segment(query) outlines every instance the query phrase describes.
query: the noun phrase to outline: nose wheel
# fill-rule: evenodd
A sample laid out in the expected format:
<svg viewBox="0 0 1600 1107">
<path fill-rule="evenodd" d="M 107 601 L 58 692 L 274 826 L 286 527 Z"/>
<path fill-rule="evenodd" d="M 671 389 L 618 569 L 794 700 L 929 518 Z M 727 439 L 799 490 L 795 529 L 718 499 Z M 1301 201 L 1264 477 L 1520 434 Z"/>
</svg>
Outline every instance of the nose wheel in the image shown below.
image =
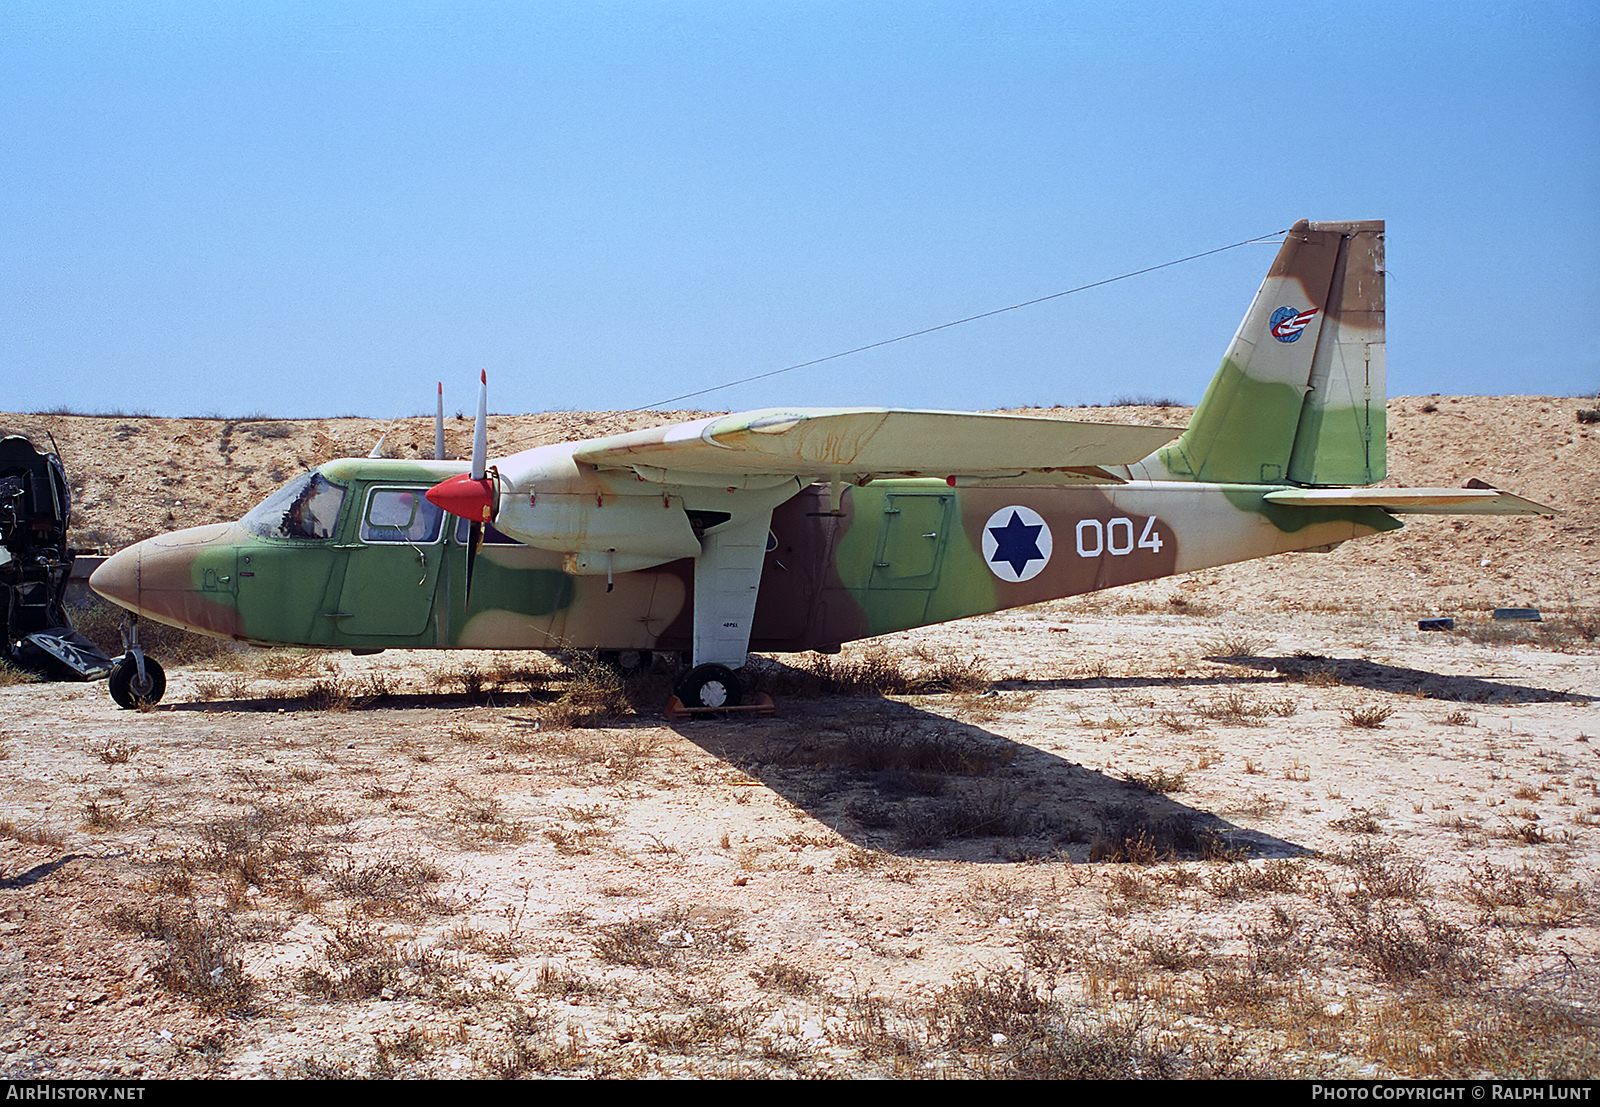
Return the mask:
<svg viewBox="0 0 1600 1107">
<path fill-rule="evenodd" d="M 158 703 L 164 695 L 166 680 L 162 667 L 153 658 L 143 657 L 141 666 L 132 655 L 122 657 L 115 665 L 108 676 L 108 687 L 113 700 L 123 709 L 133 709 Z"/>
</svg>

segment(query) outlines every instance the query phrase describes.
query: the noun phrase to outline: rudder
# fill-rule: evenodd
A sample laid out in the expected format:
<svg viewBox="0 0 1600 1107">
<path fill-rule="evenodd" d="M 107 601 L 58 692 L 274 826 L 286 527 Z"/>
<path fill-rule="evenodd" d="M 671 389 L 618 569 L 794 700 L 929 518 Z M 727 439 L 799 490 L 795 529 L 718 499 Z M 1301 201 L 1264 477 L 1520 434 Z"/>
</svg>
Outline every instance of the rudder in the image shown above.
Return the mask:
<svg viewBox="0 0 1600 1107">
<path fill-rule="evenodd" d="M 1372 484 L 1386 475 L 1383 221 L 1299 223 L 1290 231 L 1183 436 L 1155 455 L 1173 477 L 1223 483 L 1290 483 L 1312 485 Z"/>
</svg>

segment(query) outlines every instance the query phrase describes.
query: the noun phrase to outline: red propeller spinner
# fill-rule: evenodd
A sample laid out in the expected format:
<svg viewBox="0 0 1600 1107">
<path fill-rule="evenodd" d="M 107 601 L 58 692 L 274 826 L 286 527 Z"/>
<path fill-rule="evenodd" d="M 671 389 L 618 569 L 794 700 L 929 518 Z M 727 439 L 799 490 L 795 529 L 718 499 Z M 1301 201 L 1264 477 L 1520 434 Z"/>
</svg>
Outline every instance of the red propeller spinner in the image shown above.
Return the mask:
<svg viewBox="0 0 1600 1107">
<path fill-rule="evenodd" d="M 492 478 L 475 479 L 469 474 L 462 474 L 446 480 L 430 488 L 425 494 L 428 500 L 445 511 L 473 522 L 490 522 L 495 514 L 495 497 L 494 482 Z"/>
</svg>

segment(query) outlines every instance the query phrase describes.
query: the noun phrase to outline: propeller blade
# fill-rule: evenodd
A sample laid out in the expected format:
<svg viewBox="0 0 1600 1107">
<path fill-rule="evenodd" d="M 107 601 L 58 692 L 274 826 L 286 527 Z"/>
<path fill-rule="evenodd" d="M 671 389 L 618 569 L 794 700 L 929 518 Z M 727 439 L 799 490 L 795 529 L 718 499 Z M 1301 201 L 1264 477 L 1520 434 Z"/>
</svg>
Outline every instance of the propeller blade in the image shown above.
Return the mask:
<svg viewBox="0 0 1600 1107">
<path fill-rule="evenodd" d="M 470 524 L 466 563 L 466 583 L 464 607 L 470 609 L 470 601 L 475 561 L 484 537 L 484 525 L 480 522 L 475 521 Z"/>
<path fill-rule="evenodd" d="M 474 429 L 473 450 L 471 464 L 471 478 L 476 481 L 485 480 L 487 469 L 487 446 L 486 442 L 487 428 L 487 390 L 486 371 L 480 371 L 480 391 Z"/>
<path fill-rule="evenodd" d="M 441 381 L 438 386 L 435 426 L 434 447 L 434 460 L 445 460 L 444 423 L 444 410 Z"/>
</svg>

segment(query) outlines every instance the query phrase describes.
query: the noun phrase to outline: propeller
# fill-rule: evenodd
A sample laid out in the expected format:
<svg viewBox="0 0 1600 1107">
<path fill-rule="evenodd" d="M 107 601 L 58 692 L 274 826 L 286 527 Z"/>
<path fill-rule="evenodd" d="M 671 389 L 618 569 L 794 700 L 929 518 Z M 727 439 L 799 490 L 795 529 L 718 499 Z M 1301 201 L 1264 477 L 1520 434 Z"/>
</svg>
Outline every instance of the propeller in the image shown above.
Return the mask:
<svg viewBox="0 0 1600 1107">
<path fill-rule="evenodd" d="M 470 525 L 467 555 L 467 599 L 469 604 L 475 560 L 483 541 L 485 525 L 494 519 L 498 505 L 497 485 L 498 473 L 491 480 L 487 465 L 487 388 L 486 371 L 481 371 L 479 397 L 474 429 L 473 447 L 470 473 L 450 478 L 429 489 L 425 495 L 428 500 L 450 514 L 467 519 Z M 436 450 L 442 441 L 442 428 L 436 439 Z"/>
</svg>

